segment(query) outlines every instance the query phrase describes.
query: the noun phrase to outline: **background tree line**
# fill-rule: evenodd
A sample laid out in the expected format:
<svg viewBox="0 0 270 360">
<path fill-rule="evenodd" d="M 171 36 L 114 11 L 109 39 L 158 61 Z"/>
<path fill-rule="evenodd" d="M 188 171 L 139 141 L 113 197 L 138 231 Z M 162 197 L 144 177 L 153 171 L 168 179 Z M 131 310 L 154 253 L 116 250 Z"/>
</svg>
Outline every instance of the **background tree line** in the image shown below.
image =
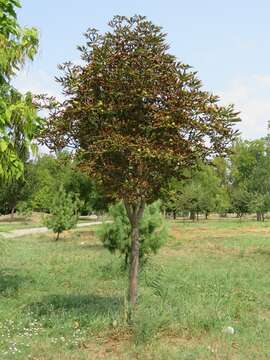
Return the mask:
<svg viewBox="0 0 270 360">
<path fill-rule="evenodd" d="M 50 155 L 42 155 L 34 160 L 29 159 L 24 162 L 24 176 L 10 181 L 6 181 L 2 178 L 0 189 L 0 214 L 6 214 L 11 213 L 12 216 L 15 211 L 25 210 L 50 213 L 52 202 L 57 196 L 61 188 L 68 194 L 73 197 L 78 199 L 79 214 L 84 215 L 106 211 L 108 200 L 103 196 L 102 192 L 90 178 L 76 168 L 76 163 L 67 152 L 60 152 L 56 156 Z"/>
<path fill-rule="evenodd" d="M 196 169 L 186 170 L 182 180 L 171 179 L 169 188 L 163 191 L 161 197 L 163 210 L 166 214 L 175 218 L 179 216 L 187 216 L 192 220 L 197 220 L 201 215 L 207 219 L 212 212 L 224 216 L 230 213 L 234 213 L 240 218 L 246 214 L 256 214 L 257 221 L 264 221 L 266 212 L 270 211 L 270 149 L 268 137 L 251 141 L 238 139 L 232 146 L 230 156 L 226 159 L 217 156 L 210 164 L 200 164 Z M 31 160 L 28 154 L 23 153 L 24 163 L 24 176 L 11 181 L 1 180 L 0 197 L 0 214 L 7 214 L 24 208 L 40 212 L 49 212 L 53 200 L 61 187 L 67 193 L 78 198 L 79 202 L 79 213 L 83 215 L 107 211 L 110 200 L 104 196 L 101 188 L 96 185 L 95 181 L 79 170 L 76 165 L 76 161 L 72 158 L 68 152 L 60 152 L 56 155 L 43 155 Z"/>
<path fill-rule="evenodd" d="M 257 220 L 262 222 L 265 218 L 265 214 L 270 210 L 270 152 L 269 137 L 251 141 L 239 139 L 231 146 L 231 155 L 227 158 L 216 157 L 210 165 L 204 164 L 200 164 L 196 170 L 186 171 L 185 179 L 180 181 L 172 180 L 169 189 L 163 192 L 163 200 L 166 211 L 174 217 L 178 215 L 188 216 L 193 220 L 198 219 L 200 215 L 204 215 L 206 219 L 210 213 L 217 213 L 221 216 L 225 216 L 229 213 L 234 213 L 240 218 L 246 214 L 256 214 Z"/>
</svg>

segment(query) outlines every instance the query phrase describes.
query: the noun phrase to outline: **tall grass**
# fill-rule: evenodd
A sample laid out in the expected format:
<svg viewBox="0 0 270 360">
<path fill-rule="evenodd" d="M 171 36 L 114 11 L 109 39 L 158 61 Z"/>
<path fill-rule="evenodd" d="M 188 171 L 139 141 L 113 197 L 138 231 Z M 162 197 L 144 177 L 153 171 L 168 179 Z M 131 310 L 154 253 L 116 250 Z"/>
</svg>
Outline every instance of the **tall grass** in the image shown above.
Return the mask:
<svg viewBox="0 0 270 360">
<path fill-rule="evenodd" d="M 139 282 L 140 286 L 138 303 L 132 327 L 126 321 L 126 299 L 127 275 L 123 269 L 121 259 L 111 255 L 98 241 L 93 230 L 82 229 L 68 233 L 60 243 L 54 243 L 50 234 L 8 240 L 8 252 L 2 256 L 0 274 L 0 359 L 37 359 L 41 360 L 78 359 L 270 359 L 270 306 L 269 269 L 270 249 L 268 225 L 249 221 L 240 223 L 232 220 L 195 223 L 172 222 L 171 237 L 167 245 L 141 269 Z M 235 328 L 235 334 L 231 335 L 223 331 L 228 326 Z"/>
</svg>

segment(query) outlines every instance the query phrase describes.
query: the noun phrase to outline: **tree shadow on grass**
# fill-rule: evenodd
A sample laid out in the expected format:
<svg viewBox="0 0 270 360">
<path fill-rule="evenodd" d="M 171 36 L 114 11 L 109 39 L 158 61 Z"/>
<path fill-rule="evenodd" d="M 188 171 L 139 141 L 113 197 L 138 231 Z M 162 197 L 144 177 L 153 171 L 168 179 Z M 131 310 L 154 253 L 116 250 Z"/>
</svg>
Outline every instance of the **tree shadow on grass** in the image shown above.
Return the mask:
<svg viewBox="0 0 270 360">
<path fill-rule="evenodd" d="M 5 296 L 12 296 L 16 294 L 23 283 L 33 280 L 29 277 L 23 276 L 16 274 L 18 273 L 14 270 L 9 268 L 5 268 L 0 270 L 0 295 Z"/>
<path fill-rule="evenodd" d="M 119 313 L 123 305 L 123 301 L 120 297 L 104 296 L 93 294 L 86 295 L 82 294 L 74 295 L 60 295 L 52 295 L 44 297 L 41 301 L 32 304 L 28 306 L 26 310 L 30 312 L 39 317 L 55 315 L 63 316 L 63 315 L 72 313 L 74 316 L 78 316 L 87 315 L 88 317 L 99 316 L 106 316 L 109 314 L 114 314 Z"/>
<path fill-rule="evenodd" d="M 89 250 L 94 251 L 104 251 L 105 248 L 104 247 L 102 244 L 95 243 L 91 244 L 92 243 L 88 243 L 84 244 L 80 244 L 81 249 Z"/>
<path fill-rule="evenodd" d="M 268 248 L 258 248 L 254 250 L 253 253 L 257 255 L 257 254 L 260 255 L 268 257 L 270 256 L 270 249 Z"/>
<path fill-rule="evenodd" d="M 9 217 L 4 217 L 0 219 L 0 224 L 5 223 L 12 223 L 23 222 L 28 223 L 28 221 L 24 218 L 26 217 L 20 216 L 22 217 L 17 216 L 13 218 Z"/>
</svg>

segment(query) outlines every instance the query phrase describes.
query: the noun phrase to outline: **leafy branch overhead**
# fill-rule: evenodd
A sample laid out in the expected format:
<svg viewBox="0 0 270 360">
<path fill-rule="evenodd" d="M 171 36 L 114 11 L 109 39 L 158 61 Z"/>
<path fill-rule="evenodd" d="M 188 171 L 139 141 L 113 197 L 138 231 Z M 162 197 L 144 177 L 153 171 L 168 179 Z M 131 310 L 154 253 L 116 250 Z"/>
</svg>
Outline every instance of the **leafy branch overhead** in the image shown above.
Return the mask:
<svg viewBox="0 0 270 360">
<path fill-rule="evenodd" d="M 32 60 L 37 51 L 38 45 L 38 34 L 36 28 L 21 28 L 17 21 L 15 8 L 20 6 L 20 2 L 15 0 L 0 1 L 0 177 L 10 179 L 13 177 L 18 177 L 22 174 L 23 166 L 20 156 L 22 148 L 26 150 L 31 148 L 31 142 L 41 122 L 37 114 L 37 109 L 30 93 L 24 95 L 18 92 L 10 83 L 12 76 L 16 74 L 21 68 L 27 59 Z"/>
</svg>

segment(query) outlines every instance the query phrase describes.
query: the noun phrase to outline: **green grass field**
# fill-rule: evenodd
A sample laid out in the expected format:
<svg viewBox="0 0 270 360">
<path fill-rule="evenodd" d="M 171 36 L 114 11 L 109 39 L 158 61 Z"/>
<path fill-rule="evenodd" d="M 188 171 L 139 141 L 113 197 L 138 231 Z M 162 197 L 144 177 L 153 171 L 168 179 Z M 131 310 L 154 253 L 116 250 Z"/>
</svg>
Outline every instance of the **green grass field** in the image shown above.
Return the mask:
<svg viewBox="0 0 270 360">
<path fill-rule="evenodd" d="M 42 223 L 42 218 L 43 214 L 35 214 L 30 218 L 26 218 L 22 216 L 15 214 L 14 218 L 10 217 L 12 215 L 0 216 L 0 235 L 2 231 L 3 232 L 9 232 L 13 230 L 21 229 L 32 228 L 43 226 Z"/>
<path fill-rule="evenodd" d="M 30 222 L 24 221 L 19 221 L 17 222 L 6 222 L 0 223 L 0 233 L 3 232 L 9 232 L 13 230 L 31 228 L 43 226 L 42 224 L 36 224 L 29 221 Z"/>
<path fill-rule="evenodd" d="M 157 255 L 152 257 L 140 273 L 140 294 L 133 327 L 126 324 L 126 303 L 125 298 L 127 282 L 121 259 L 108 253 L 101 245 L 96 237 L 94 228 L 83 228 L 69 233 L 56 244 L 51 234 L 9 240 L 1 259 L 0 282 L 0 359 L 62 360 L 107 359 L 178 359 L 270 359 L 270 222 L 258 223 L 252 221 L 224 220 L 194 223 L 180 221 L 171 223 L 171 235 L 168 242 Z M 228 334 L 223 331 L 228 326 L 235 328 L 235 334 Z"/>
<path fill-rule="evenodd" d="M 27 220 L 22 218 L 21 219 L 17 219 L 15 218 L 14 220 L 10 219 L 8 220 L 4 220 L 0 221 L 0 233 L 3 232 L 9 232 L 13 230 L 21 229 L 25 229 L 39 227 L 43 227 L 45 226 L 43 220 L 42 222 L 42 218 L 38 219 L 38 221 L 32 221 L 31 219 Z M 79 224 L 82 224 L 86 222 L 96 221 L 97 220 L 92 220 L 86 217 L 82 219 L 77 220 Z"/>
</svg>

